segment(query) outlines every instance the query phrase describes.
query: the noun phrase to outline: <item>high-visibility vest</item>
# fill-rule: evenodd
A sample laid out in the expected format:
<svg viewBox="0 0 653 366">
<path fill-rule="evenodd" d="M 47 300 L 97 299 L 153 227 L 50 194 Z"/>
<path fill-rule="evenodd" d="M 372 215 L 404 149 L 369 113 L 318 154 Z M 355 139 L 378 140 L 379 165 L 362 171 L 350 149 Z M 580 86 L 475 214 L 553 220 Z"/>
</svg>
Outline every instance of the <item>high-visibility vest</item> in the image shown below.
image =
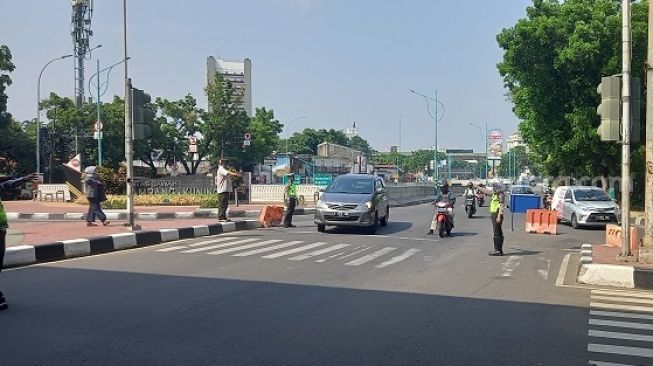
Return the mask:
<svg viewBox="0 0 653 366">
<path fill-rule="evenodd" d="M 288 189 L 288 194 L 289 198 L 297 198 L 297 185 L 293 183 L 294 184 L 289 184 Z"/>
<path fill-rule="evenodd" d="M 3 205 L 1 201 L 0 202 L 0 229 L 6 229 L 8 226 L 7 216 Z"/>
<path fill-rule="evenodd" d="M 500 209 L 501 202 L 500 201 L 499 194 L 493 194 L 490 204 L 489 212 L 492 213 L 498 213 Z"/>
</svg>

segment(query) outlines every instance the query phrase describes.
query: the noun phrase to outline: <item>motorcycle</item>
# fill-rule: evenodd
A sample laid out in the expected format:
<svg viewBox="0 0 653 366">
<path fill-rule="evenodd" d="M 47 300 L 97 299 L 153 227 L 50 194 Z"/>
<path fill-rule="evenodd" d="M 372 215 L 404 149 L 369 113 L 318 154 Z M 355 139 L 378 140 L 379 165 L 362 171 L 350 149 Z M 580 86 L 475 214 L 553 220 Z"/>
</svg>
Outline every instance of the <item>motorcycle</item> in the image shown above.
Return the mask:
<svg viewBox="0 0 653 366">
<path fill-rule="evenodd" d="M 437 222 L 436 229 L 440 237 L 451 236 L 451 231 L 453 227 L 453 224 L 449 215 L 449 208 L 451 207 L 450 203 L 442 201 L 434 203 L 435 216 L 433 220 Z"/>
<path fill-rule="evenodd" d="M 476 198 L 478 202 L 479 207 L 481 207 L 484 205 L 485 201 L 485 194 L 479 191 L 479 192 L 476 193 Z"/>
<path fill-rule="evenodd" d="M 468 194 L 465 198 L 465 212 L 467 213 L 467 217 L 470 218 L 476 213 L 475 200 L 475 196 L 471 194 Z"/>
</svg>

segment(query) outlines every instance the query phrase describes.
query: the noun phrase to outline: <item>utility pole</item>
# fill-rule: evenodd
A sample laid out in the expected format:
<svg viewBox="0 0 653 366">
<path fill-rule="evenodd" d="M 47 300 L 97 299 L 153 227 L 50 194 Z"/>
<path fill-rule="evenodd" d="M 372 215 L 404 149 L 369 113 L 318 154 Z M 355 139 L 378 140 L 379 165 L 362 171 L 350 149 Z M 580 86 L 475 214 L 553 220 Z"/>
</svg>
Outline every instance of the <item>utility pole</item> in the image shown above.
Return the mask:
<svg viewBox="0 0 653 366">
<path fill-rule="evenodd" d="M 622 0 L 622 86 L 622 134 L 623 138 L 622 149 L 622 182 L 621 186 L 622 196 L 621 218 L 622 234 L 622 246 L 620 256 L 623 260 L 631 256 L 630 245 L 630 189 L 631 185 L 630 168 L 631 116 L 630 106 L 631 84 L 631 0 Z"/>
<path fill-rule="evenodd" d="M 131 80 L 128 76 L 127 32 L 127 7 L 126 0 L 123 0 L 123 27 L 124 57 L 125 61 L 124 66 L 125 98 L 125 149 L 126 171 L 126 203 L 128 227 L 133 230 L 137 230 L 141 228 L 134 224 L 134 204 L 133 181 L 133 142 L 132 109 L 132 89 Z"/>
<path fill-rule="evenodd" d="M 646 157 L 645 196 L 645 232 L 643 244 L 639 251 L 639 261 L 645 263 L 653 263 L 653 68 L 653 1 L 649 1 L 648 6 L 648 50 L 647 59 L 646 82 L 647 91 L 646 96 L 646 147 L 645 145 Z"/>
</svg>

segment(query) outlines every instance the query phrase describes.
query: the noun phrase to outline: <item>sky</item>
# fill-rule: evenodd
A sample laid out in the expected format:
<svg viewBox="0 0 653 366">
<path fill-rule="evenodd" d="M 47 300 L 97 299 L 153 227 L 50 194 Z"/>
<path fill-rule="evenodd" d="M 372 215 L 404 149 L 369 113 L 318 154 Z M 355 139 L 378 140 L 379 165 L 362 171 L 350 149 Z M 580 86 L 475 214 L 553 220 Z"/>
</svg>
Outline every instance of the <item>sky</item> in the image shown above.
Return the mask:
<svg viewBox="0 0 653 366">
<path fill-rule="evenodd" d="M 229 60 L 252 59 L 252 105 L 274 110 L 276 117 L 282 124 L 303 116 L 287 126 L 281 137 L 309 128 L 344 129 L 356 122 L 361 137 L 379 151 L 387 151 L 391 145 L 400 145 L 403 152 L 434 146 L 434 121 L 429 115 L 423 98 L 411 93 L 409 88 L 438 98 L 446 111 L 438 126 L 438 149 L 471 149 L 484 152 L 485 144 L 482 133 L 468 123 L 501 130 L 505 138 L 518 130 L 518 123 L 496 67 L 503 56 L 495 37 L 504 28 L 512 27 L 523 16 L 531 0 L 469 0 L 465 1 L 437 0 L 201 0 L 127 0 L 127 13 L 129 72 L 133 85 L 157 97 L 178 100 L 190 92 L 205 108 L 206 57 L 214 56 Z M 44 0 L 18 1 L 0 0 L 0 43 L 10 47 L 16 69 L 11 75 L 13 83 L 8 89 L 8 110 L 20 121 L 35 118 L 37 81 L 40 70 L 52 58 L 74 52 L 70 30 L 71 0 Z M 94 1 L 91 46 L 103 44 L 86 63 L 86 77 L 94 74 L 98 58 L 103 68 L 123 59 L 123 1 Z M 47 96 L 51 92 L 72 97 L 74 93 L 73 58 L 53 62 L 44 72 L 41 83 L 41 96 Z M 109 88 L 102 100 L 124 94 L 123 67 L 116 67 L 110 75 Z"/>
</svg>

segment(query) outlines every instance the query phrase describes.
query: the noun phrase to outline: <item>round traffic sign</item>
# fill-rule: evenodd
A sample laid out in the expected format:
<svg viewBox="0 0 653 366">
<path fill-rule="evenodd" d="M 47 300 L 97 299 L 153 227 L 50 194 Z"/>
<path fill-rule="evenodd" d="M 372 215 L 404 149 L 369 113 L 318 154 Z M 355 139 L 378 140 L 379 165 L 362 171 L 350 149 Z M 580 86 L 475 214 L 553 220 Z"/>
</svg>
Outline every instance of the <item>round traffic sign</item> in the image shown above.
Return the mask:
<svg viewBox="0 0 653 366">
<path fill-rule="evenodd" d="M 189 144 L 192 145 L 196 145 L 198 140 L 197 137 L 193 136 L 190 136 L 189 139 Z"/>
<path fill-rule="evenodd" d="M 251 133 L 248 132 L 244 134 L 244 139 L 246 140 L 250 140 L 251 138 Z"/>
<path fill-rule="evenodd" d="M 103 130 L 103 123 L 99 121 L 97 122 L 95 122 L 94 127 L 95 131 L 99 131 L 98 132 Z"/>
</svg>

